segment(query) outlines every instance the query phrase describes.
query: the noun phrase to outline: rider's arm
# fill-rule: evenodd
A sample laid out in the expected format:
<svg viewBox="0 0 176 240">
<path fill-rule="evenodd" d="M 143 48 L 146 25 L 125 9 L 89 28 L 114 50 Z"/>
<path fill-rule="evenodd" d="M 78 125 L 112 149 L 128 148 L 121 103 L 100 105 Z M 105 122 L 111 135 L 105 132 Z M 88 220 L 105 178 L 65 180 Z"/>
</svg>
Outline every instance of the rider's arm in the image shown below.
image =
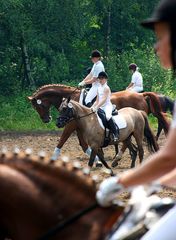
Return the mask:
<svg viewBox="0 0 176 240">
<path fill-rule="evenodd" d="M 96 105 L 97 109 L 101 107 L 105 102 L 107 98 L 110 93 L 110 92 L 109 88 L 105 88 L 104 93 L 104 95 L 101 101 L 97 103 L 99 104 Z"/>
<path fill-rule="evenodd" d="M 131 82 L 126 89 L 128 89 L 134 85 L 135 84 Z"/>
<path fill-rule="evenodd" d="M 160 178 L 158 181 L 161 185 L 169 186 L 172 187 L 176 187 L 176 167 L 174 170 Z"/>
<path fill-rule="evenodd" d="M 87 81 L 91 79 L 92 77 L 92 73 L 91 72 L 82 80 L 85 81 L 87 84 Z"/>
<path fill-rule="evenodd" d="M 91 84 L 97 80 L 97 78 L 96 77 L 92 77 L 86 80 L 84 78 L 85 84 Z"/>
<path fill-rule="evenodd" d="M 97 91 L 97 96 L 95 101 L 93 105 L 92 106 L 92 107 L 96 107 L 98 110 L 97 105 L 99 101 L 99 98 L 98 93 Z"/>
<path fill-rule="evenodd" d="M 176 149 L 175 145 L 176 139 L 176 128 L 171 128 L 167 138 L 166 144 L 156 153 L 152 155 L 150 159 L 148 159 L 142 164 L 138 167 L 134 169 L 127 171 L 121 175 L 119 181 L 123 186 L 127 187 L 142 184 L 146 184 L 151 182 L 159 178 L 170 171 L 172 171 L 176 166 L 176 157 L 175 159 L 176 153 Z"/>
</svg>

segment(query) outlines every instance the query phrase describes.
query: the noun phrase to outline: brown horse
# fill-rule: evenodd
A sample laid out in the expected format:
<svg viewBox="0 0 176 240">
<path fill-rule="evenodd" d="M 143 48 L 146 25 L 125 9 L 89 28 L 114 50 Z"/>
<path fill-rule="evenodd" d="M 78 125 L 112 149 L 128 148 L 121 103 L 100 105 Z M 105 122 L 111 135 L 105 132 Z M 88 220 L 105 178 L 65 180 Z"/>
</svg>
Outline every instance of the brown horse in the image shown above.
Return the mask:
<svg viewBox="0 0 176 240">
<path fill-rule="evenodd" d="M 101 160 L 105 167 L 110 168 L 104 159 L 104 154 L 103 156 L 102 148 L 104 144 L 105 131 L 103 127 L 99 123 L 97 114 L 93 113 L 91 109 L 84 106 L 73 100 L 64 99 L 59 109 L 60 115 L 57 120 L 57 124 L 56 125 L 60 128 L 64 127 L 68 122 L 74 119 L 77 121 L 80 130 L 84 138 L 91 148 L 92 150 L 88 165 L 92 167 L 95 156 L 98 155 L 99 159 Z M 126 123 L 120 130 L 119 138 L 119 142 L 123 142 L 127 146 L 128 146 L 131 151 L 133 151 L 130 139 L 132 135 L 136 139 L 137 146 L 139 153 L 139 157 L 141 163 L 143 159 L 144 152 L 142 144 L 144 136 L 145 135 L 150 150 L 157 151 L 159 148 L 154 136 L 149 126 L 146 114 L 144 111 L 139 111 L 135 109 L 130 107 L 126 107 L 119 110 L 118 115 L 124 119 Z M 132 160 L 131 167 L 135 166 L 136 157 Z M 118 145 L 118 143 L 111 140 L 108 144 Z"/>
<path fill-rule="evenodd" d="M 39 114 L 41 118 L 45 123 L 49 122 L 51 118 L 49 111 L 51 106 L 55 106 L 57 110 L 61 103 L 63 97 L 67 98 L 70 97 L 77 102 L 79 100 L 80 92 L 77 88 L 72 87 L 58 84 L 50 84 L 52 85 L 47 85 L 40 88 L 31 96 L 27 98 L 31 101 L 34 108 Z M 169 124 L 165 116 L 162 112 L 161 106 L 158 97 L 155 93 L 150 92 L 140 93 L 135 93 L 128 91 L 122 91 L 116 92 L 111 94 L 111 100 L 117 107 L 118 110 L 124 107 L 132 107 L 136 109 L 145 111 L 148 114 L 152 113 L 158 120 L 158 121 L 166 133 L 168 132 Z M 79 141 L 79 142 L 84 152 L 85 152 L 89 149 L 87 144 L 84 140 L 75 121 L 71 121 L 70 123 L 66 125 L 60 138 L 59 142 L 57 146 L 57 154 L 52 155 L 52 159 L 55 160 L 57 159 L 60 153 L 60 150 L 71 134 L 76 129 Z M 123 152 L 126 147 L 124 147 Z"/>
<path fill-rule="evenodd" d="M 117 207 L 102 208 L 98 206 L 95 199 L 96 191 L 96 185 L 94 181 L 87 170 L 81 170 L 77 164 L 63 161 L 59 161 L 57 166 L 48 163 L 49 159 L 43 156 L 37 157 L 31 157 L 28 151 L 25 153 L 19 153 L 18 150 L 13 153 L 4 152 L 0 154 L 0 187 L 1 191 L 0 198 L 0 211 L 1 215 L 0 222 L 0 240 L 8 238 L 15 240 L 47 240 L 51 239 L 56 240 L 60 239 L 69 240 L 100 240 L 105 238 L 114 223 L 122 213 L 123 207 Z"/>
</svg>

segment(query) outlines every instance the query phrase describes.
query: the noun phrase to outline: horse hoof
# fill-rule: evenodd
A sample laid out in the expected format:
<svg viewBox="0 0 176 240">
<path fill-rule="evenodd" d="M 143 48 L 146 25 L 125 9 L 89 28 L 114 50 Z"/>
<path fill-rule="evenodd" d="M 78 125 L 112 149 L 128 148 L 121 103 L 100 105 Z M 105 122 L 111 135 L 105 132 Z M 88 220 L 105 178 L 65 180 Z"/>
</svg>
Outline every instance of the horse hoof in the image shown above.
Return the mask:
<svg viewBox="0 0 176 240">
<path fill-rule="evenodd" d="M 117 166 L 118 166 L 118 160 L 114 160 L 111 165 L 113 168 Z"/>
<path fill-rule="evenodd" d="M 97 166 L 99 168 L 103 166 L 101 162 L 97 162 L 96 164 L 96 168 Z"/>
<path fill-rule="evenodd" d="M 115 175 L 111 169 L 110 177 L 111 176 L 115 176 Z"/>
</svg>

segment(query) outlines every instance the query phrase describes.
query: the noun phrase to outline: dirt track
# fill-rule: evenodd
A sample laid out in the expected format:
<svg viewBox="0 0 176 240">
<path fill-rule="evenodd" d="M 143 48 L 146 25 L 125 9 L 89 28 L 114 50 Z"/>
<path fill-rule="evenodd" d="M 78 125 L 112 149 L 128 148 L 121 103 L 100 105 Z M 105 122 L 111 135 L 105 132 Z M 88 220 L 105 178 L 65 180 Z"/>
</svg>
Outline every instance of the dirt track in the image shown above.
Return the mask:
<svg viewBox="0 0 176 240">
<path fill-rule="evenodd" d="M 18 146 L 22 151 L 29 147 L 33 149 L 33 152 L 36 156 L 40 150 L 44 150 L 49 157 L 50 157 L 57 143 L 57 141 L 61 133 L 57 132 L 46 132 L 30 133 L 8 132 L 0 132 L 0 148 L 5 145 L 9 150 L 13 150 L 15 146 Z M 78 161 L 81 163 L 81 166 L 87 166 L 88 157 L 82 150 L 78 143 L 77 137 L 74 133 L 67 141 L 62 149 L 61 157 L 66 156 L 71 160 Z M 119 164 L 119 166 L 114 169 L 115 174 L 129 169 L 131 160 L 128 151 L 126 151 L 122 159 Z M 105 157 L 109 164 L 110 165 L 115 152 L 114 147 L 110 146 L 104 149 Z M 99 169 L 93 168 L 91 174 L 96 174 L 99 178 L 100 181 L 109 175 L 103 171 L 105 168 Z M 176 193 L 171 191 L 165 191 L 160 194 L 162 196 L 170 196 L 176 198 Z M 160 147 L 162 147 L 165 141 L 165 137 L 166 136 L 162 135 L 159 140 Z M 145 160 L 150 154 L 146 146 L 144 147 L 145 153 Z M 139 164 L 138 162 L 137 160 L 137 164 Z"/>
</svg>

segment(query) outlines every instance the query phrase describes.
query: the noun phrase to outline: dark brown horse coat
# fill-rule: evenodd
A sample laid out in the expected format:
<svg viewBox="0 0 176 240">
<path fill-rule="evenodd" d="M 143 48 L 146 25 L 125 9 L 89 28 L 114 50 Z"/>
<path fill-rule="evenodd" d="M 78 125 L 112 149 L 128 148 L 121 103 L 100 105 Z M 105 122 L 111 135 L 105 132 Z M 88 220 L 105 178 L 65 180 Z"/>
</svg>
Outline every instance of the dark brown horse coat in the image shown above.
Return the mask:
<svg viewBox="0 0 176 240">
<path fill-rule="evenodd" d="M 37 240 L 57 224 L 67 219 L 76 213 L 96 203 L 95 197 L 96 187 L 95 183 L 89 175 L 85 174 L 73 164 L 60 161 L 57 167 L 53 165 L 49 165 L 47 160 L 42 157 L 38 158 L 34 157 L 31 158 L 28 154 L 20 153 L 4 153 L 0 155 L 0 187 L 1 191 L 0 198 L 0 211 L 1 215 L 0 222 L 0 240 L 7 238 L 15 240 Z M 79 219 L 58 232 L 52 237 L 46 239 L 83 240 L 101 240 L 108 233 L 112 225 L 122 212 L 122 208 L 116 208 L 112 207 L 105 209 L 97 206 L 94 210 L 86 214 Z M 41 162 L 43 159 L 46 163 Z"/>
</svg>

